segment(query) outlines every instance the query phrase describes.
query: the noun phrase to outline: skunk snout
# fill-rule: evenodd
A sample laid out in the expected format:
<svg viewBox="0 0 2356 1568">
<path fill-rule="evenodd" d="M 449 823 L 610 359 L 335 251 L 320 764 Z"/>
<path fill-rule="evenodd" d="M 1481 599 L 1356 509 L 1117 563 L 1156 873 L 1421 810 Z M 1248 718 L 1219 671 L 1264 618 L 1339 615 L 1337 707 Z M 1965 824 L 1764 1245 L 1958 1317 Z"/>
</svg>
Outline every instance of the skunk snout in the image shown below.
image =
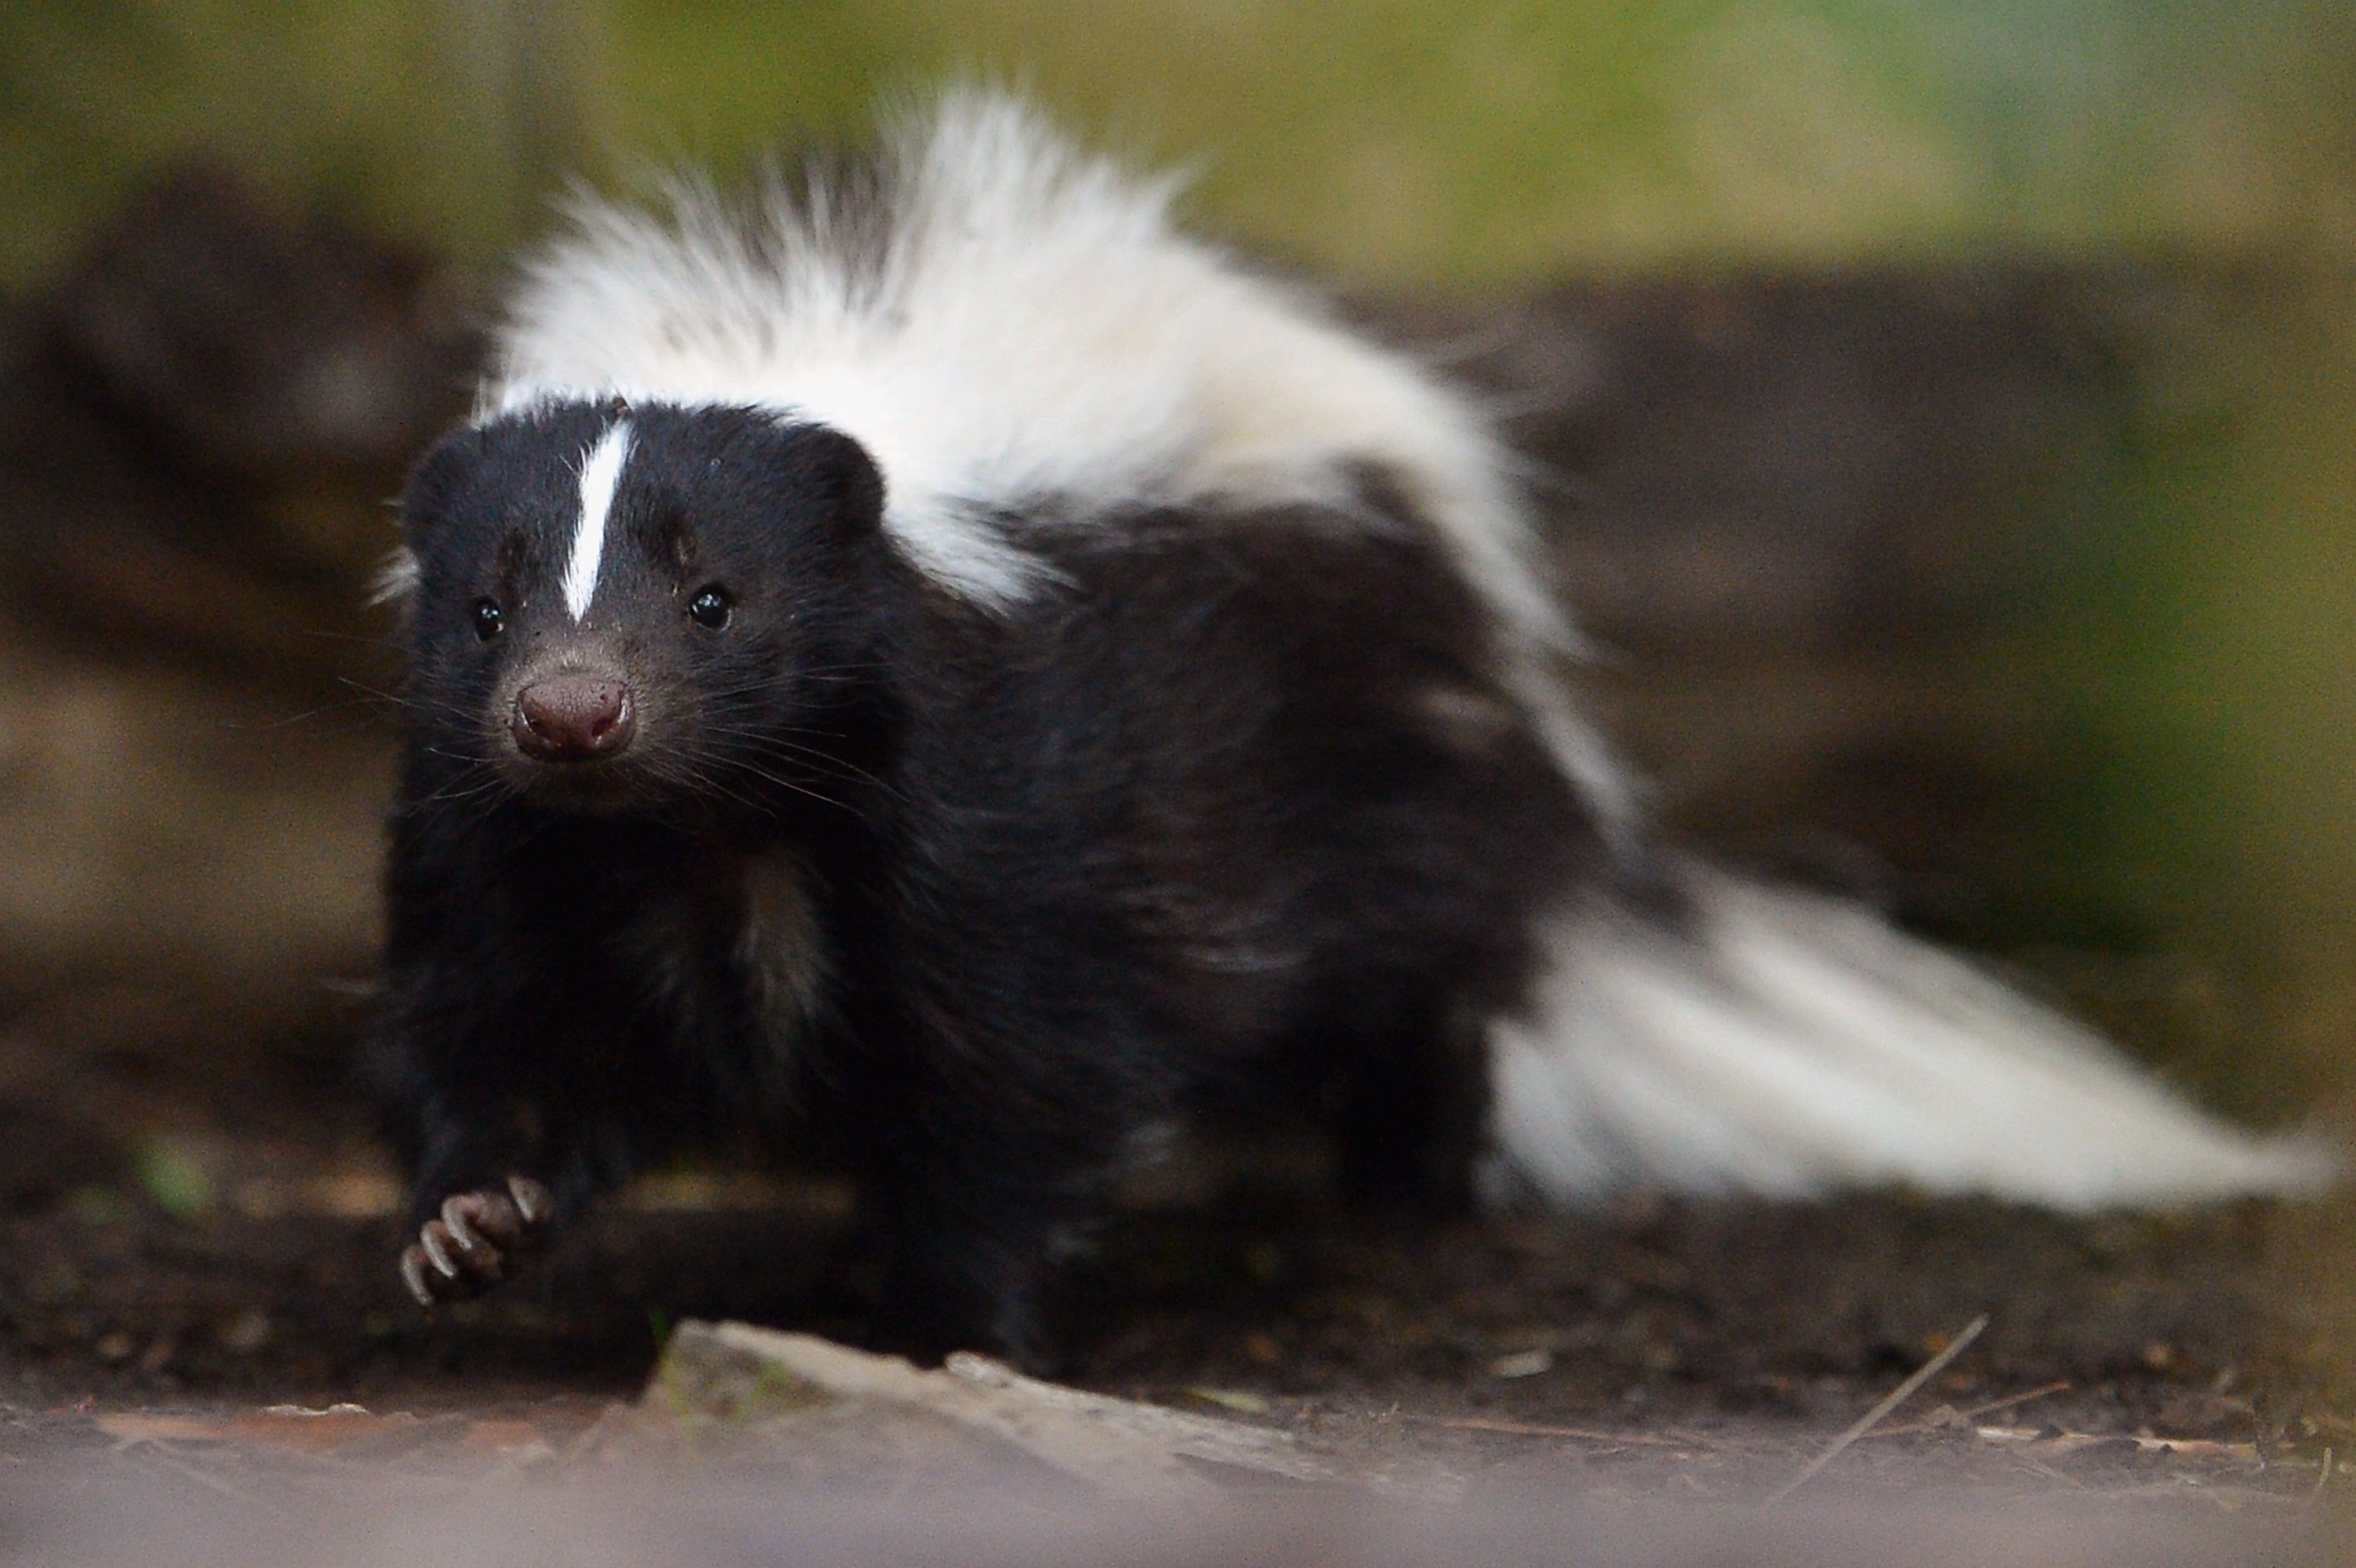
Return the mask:
<svg viewBox="0 0 2356 1568">
<path fill-rule="evenodd" d="M 618 678 L 571 672 L 544 677 L 524 687 L 518 694 L 511 727 L 516 744 L 525 754 L 545 762 L 573 762 L 614 757 L 628 747 L 637 725 L 629 685 Z"/>
</svg>

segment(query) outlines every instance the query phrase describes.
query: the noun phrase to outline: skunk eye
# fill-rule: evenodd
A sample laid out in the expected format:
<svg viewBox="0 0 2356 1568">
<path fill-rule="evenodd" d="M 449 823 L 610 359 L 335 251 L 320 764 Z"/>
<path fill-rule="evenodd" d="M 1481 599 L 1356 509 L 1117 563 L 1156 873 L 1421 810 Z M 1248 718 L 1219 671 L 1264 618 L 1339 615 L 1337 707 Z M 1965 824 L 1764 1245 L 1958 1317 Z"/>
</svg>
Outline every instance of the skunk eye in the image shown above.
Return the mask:
<svg viewBox="0 0 2356 1568">
<path fill-rule="evenodd" d="M 725 626 L 730 620 L 732 602 L 723 590 L 713 587 L 702 590 L 694 596 L 688 606 L 691 618 L 698 624 L 707 629 L 717 630 Z"/>
<path fill-rule="evenodd" d="M 479 640 L 488 642 L 499 635 L 504 628 L 504 613 L 502 608 L 495 600 L 484 598 L 477 601 L 474 607 L 472 619 L 475 631 Z"/>
</svg>

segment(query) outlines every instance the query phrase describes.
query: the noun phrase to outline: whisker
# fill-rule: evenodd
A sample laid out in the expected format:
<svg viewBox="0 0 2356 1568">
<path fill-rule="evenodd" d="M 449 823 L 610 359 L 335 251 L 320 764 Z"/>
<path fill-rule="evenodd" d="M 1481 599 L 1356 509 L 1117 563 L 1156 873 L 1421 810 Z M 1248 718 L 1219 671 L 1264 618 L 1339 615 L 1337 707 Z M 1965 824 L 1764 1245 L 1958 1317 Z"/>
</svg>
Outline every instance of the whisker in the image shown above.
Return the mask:
<svg viewBox="0 0 2356 1568">
<path fill-rule="evenodd" d="M 296 630 L 295 635 L 307 638 L 350 643 L 398 652 L 403 650 L 404 645 L 400 639 L 356 633 L 331 631 L 319 628 L 301 628 Z"/>
<path fill-rule="evenodd" d="M 790 741 L 771 731 L 738 726 L 714 724 L 704 727 L 707 733 L 753 741 L 764 748 L 789 752 L 816 764 L 841 780 L 867 784 L 905 804 L 905 798 L 893 784 L 855 763 L 822 750 Z M 716 752 L 713 759 L 727 763 L 735 760 Z"/>
<path fill-rule="evenodd" d="M 691 765 L 657 774 L 660 781 L 683 786 L 690 793 L 708 792 L 721 796 L 764 816 L 775 815 L 768 804 L 731 786 L 723 778 L 710 771 L 691 766 L 691 759 L 681 757 L 682 762 L 690 762 Z"/>
<path fill-rule="evenodd" d="M 864 821 L 866 815 L 849 802 L 829 795 L 741 758 L 732 757 L 705 749 L 682 746 L 675 749 L 675 754 L 691 763 L 706 765 L 698 774 L 714 789 L 723 788 L 717 777 L 708 770 L 714 767 L 750 774 L 764 781 L 848 813 Z"/>
</svg>

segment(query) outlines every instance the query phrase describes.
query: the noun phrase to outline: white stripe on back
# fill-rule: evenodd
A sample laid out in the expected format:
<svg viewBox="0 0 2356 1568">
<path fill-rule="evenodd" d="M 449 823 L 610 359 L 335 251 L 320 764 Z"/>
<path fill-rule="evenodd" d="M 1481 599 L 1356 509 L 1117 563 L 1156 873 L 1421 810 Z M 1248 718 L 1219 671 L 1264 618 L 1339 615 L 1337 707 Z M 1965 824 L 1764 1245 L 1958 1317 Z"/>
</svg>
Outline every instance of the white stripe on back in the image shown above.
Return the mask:
<svg viewBox="0 0 2356 1568">
<path fill-rule="evenodd" d="M 585 453 L 580 477 L 581 510 L 562 587 L 567 608 L 576 624 L 584 616 L 596 589 L 607 522 L 614 496 L 632 444 L 632 431 L 628 421 L 619 421 L 608 429 L 594 448 Z"/>
<path fill-rule="evenodd" d="M 656 212 L 584 200 L 572 228 L 529 262 L 497 344 L 498 374 L 477 400 L 477 420 L 571 401 L 762 408 L 783 420 L 830 425 L 865 447 L 885 479 L 884 529 L 911 562 L 945 588 L 994 609 L 1021 605 L 1057 576 L 1027 529 L 1115 530 L 1169 509 L 1281 510 L 1308 504 L 1380 528 L 1354 477 L 1373 464 L 1451 547 L 1459 573 L 1494 610 L 1517 692 L 1557 692 L 1556 658 L 1578 645 L 1553 595 L 1510 458 L 1482 408 L 1413 359 L 1362 337 L 1299 289 L 1273 283 L 1175 230 L 1167 213 L 1176 182 L 1128 177 L 1113 162 L 1075 149 L 1019 101 L 968 91 L 886 126 L 874 188 L 852 217 L 774 184 L 746 209 L 687 178 Z M 1615 833 L 1633 830 L 1629 795 L 1604 747 L 1556 695 L 1547 697 L 1540 733 Z"/>
</svg>

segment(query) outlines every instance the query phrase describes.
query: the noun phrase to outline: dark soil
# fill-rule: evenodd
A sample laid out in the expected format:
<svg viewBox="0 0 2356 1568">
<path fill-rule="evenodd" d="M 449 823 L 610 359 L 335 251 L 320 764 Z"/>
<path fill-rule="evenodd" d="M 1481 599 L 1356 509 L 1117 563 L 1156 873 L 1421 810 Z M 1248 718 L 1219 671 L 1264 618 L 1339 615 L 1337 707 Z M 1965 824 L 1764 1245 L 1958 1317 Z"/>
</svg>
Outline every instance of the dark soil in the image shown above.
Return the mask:
<svg viewBox="0 0 2356 1568">
<path fill-rule="evenodd" d="M 2338 1457 L 2356 1450 L 2356 1382 L 2347 1366 L 2356 1204 L 2238 1207 L 2184 1216 L 2077 1221 L 1987 1205 L 1860 1197 L 1814 1208 L 1671 1203 L 1590 1217 L 1374 1225 L 1293 1189 L 1133 1209 L 1067 1281 L 1056 1305 L 1061 1377 L 1091 1389 L 1285 1425 L 1360 1466 L 1420 1466 L 1458 1477 L 1469 1494 L 1540 1485 L 1550 1497 L 1762 1498 L 1979 1315 L 1991 1324 L 1950 1369 L 1838 1457 L 1816 1486 L 2176 1498 L 2195 1508 L 2301 1509 L 2335 1488 Z M 399 1289 L 391 1218 L 323 1211 L 381 1206 L 386 1184 L 362 1159 L 282 1144 L 248 1152 L 229 1200 L 176 1219 L 136 1189 L 91 1188 L 0 1228 L 0 1452 L 13 1461 L 105 1447 L 160 1412 L 222 1422 L 276 1406 L 358 1404 L 376 1417 L 417 1416 L 393 1449 L 463 1467 L 517 1433 L 553 1453 L 642 1386 L 669 1324 L 729 1316 L 848 1336 L 858 1331 L 859 1251 L 840 1194 L 826 1187 L 673 1178 L 610 1207 L 501 1295 L 427 1318 Z"/>
</svg>

